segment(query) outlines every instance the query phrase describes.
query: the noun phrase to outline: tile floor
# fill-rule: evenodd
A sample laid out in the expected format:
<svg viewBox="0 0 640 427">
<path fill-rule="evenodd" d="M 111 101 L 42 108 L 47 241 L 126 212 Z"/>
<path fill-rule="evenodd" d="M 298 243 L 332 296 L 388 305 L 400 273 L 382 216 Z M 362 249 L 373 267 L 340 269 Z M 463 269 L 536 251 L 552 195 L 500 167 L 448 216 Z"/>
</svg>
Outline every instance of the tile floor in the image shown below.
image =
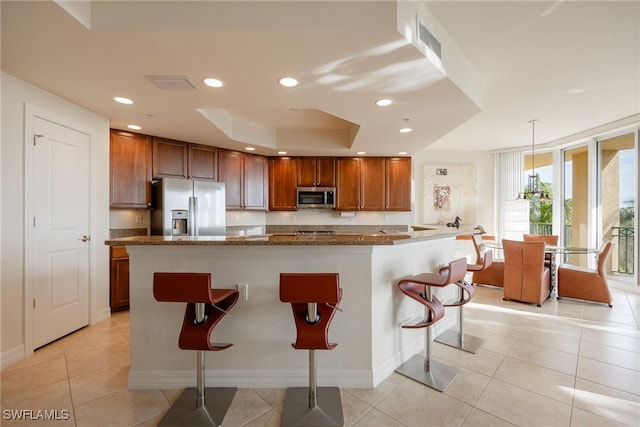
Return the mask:
<svg viewBox="0 0 640 427">
<path fill-rule="evenodd" d="M 451 426 L 640 426 L 640 295 L 635 287 L 613 289 L 614 307 L 568 300 L 548 300 L 541 308 L 516 302 L 503 302 L 501 288 L 477 287 L 476 297 L 465 309 L 465 332 L 485 338 L 485 345 L 474 355 L 435 343 L 434 357 L 456 366 L 461 372 L 443 394 L 395 373 L 374 389 L 341 389 L 345 424 L 353 427 Z M 155 426 L 181 390 L 127 391 L 129 332 L 129 315 L 125 312 L 115 314 L 108 320 L 84 329 L 42 348 L 26 359 L 1 371 L 2 426 L 25 425 L 47 426 Z M 279 426 L 285 389 L 239 389 L 224 422 L 224 426 Z M 7 409 L 67 409 L 69 420 L 24 422 L 5 419 Z"/>
</svg>

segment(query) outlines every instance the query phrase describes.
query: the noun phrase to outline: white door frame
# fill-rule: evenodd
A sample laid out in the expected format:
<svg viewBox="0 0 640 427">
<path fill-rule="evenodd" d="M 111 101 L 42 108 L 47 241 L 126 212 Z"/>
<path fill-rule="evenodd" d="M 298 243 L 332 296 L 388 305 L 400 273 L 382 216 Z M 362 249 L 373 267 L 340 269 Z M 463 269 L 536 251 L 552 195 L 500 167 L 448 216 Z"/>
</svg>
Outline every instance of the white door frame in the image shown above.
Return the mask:
<svg viewBox="0 0 640 427">
<path fill-rule="evenodd" d="M 25 357 L 33 353 L 33 276 L 32 247 L 33 229 L 31 219 L 34 215 L 31 196 L 33 192 L 32 150 L 28 148 L 33 142 L 33 117 L 39 117 L 45 120 L 54 122 L 88 135 L 89 139 L 89 157 L 92 158 L 94 130 L 83 124 L 25 102 L 24 121 L 24 181 L 25 185 L 24 194 L 24 303 L 23 311 L 24 351 Z M 89 321 L 93 324 L 95 306 L 93 300 L 93 284 L 91 271 L 93 267 L 91 254 L 89 260 L 89 281 L 88 285 L 89 297 Z M 93 207 L 91 202 L 93 189 L 92 180 L 92 161 L 89 166 L 89 230 L 93 231 L 95 225 L 91 222 Z M 95 240 L 88 241 L 90 254 L 94 251 Z"/>
</svg>

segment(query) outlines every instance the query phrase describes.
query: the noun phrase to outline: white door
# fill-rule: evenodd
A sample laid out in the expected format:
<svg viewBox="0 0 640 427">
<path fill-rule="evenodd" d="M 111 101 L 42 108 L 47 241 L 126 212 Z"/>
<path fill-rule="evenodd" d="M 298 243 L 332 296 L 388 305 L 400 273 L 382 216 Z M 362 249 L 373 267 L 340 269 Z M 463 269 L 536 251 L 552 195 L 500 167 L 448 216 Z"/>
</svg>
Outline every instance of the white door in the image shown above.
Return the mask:
<svg viewBox="0 0 640 427">
<path fill-rule="evenodd" d="M 89 185 L 90 137 L 86 134 L 42 118 L 33 116 L 32 173 L 32 191 L 30 195 L 33 215 L 32 221 L 31 264 L 33 307 L 32 340 L 33 348 L 37 348 L 89 324 Z"/>
</svg>

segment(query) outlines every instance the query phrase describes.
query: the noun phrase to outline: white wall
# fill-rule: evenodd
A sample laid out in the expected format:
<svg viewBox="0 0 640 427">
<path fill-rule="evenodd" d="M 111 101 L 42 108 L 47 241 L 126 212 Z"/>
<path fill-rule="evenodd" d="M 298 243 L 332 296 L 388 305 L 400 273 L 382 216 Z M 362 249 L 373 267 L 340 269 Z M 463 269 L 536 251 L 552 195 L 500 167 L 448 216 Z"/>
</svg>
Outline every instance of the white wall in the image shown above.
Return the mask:
<svg viewBox="0 0 640 427">
<path fill-rule="evenodd" d="M 472 224 L 466 219 L 462 217 L 462 222 L 474 226 L 481 224 L 489 234 L 494 234 L 493 226 L 494 222 L 494 155 L 488 151 L 469 152 L 465 151 L 453 151 L 449 152 L 424 150 L 414 155 L 413 170 L 416 203 L 414 212 L 416 224 L 421 224 L 423 216 L 424 188 L 423 169 L 426 164 L 440 163 L 445 164 L 456 164 L 467 163 L 476 165 L 477 182 L 476 191 L 476 205 L 477 219 L 476 224 Z"/>
<path fill-rule="evenodd" d="M 0 239 L 2 254 L 0 272 L 1 304 L 1 332 L 0 353 L 3 365 L 10 363 L 30 349 L 24 349 L 24 252 L 25 248 L 24 233 L 24 194 L 25 188 L 24 165 L 24 142 L 25 104 L 29 104 L 76 123 L 80 123 L 91 129 L 91 219 L 90 314 L 92 323 L 109 315 L 109 284 L 108 249 L 103 242 L 108 238 L 109 220 L 109 120 L 2 72 L 0 81 L 2 89 L 1 156 L 1 200 L 2 210 Z"/>
</svg>

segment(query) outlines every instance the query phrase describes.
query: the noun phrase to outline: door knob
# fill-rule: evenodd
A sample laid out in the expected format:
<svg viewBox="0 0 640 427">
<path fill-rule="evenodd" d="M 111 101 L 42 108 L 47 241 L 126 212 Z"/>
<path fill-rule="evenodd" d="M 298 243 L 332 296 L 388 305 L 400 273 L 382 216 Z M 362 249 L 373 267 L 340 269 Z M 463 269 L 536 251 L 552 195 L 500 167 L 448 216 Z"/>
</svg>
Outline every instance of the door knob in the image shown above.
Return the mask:
<svg viewBox="0 0 640 427">
<path fill-rule="evenodd" d="M 91 240 L 90 236 L 84 235 L 79 239 L 77 239 L 83 241 L 81 242 L 86 242 Z"/>
</svg>

